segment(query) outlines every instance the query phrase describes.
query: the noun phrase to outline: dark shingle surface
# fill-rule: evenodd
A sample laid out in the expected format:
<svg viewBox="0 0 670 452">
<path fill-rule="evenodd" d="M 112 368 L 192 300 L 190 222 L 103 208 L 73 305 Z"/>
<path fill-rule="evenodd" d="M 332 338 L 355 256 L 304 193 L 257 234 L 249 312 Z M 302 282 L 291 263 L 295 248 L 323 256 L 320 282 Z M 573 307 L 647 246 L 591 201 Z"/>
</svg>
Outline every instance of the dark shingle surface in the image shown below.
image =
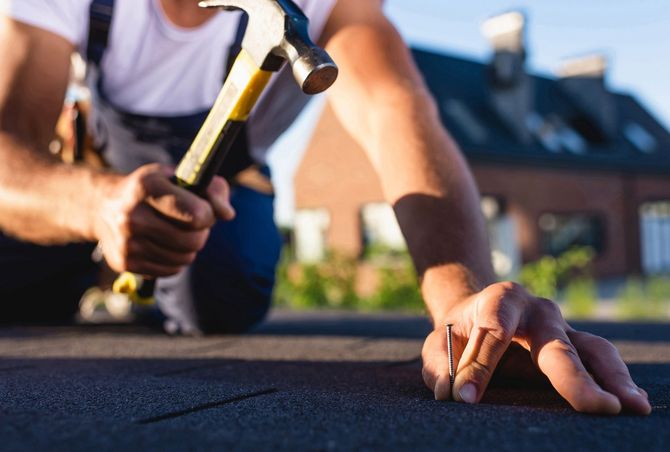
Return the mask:
<svg viewBox="0 0 670 452">
<path fill-rule="evenodd" d="M 670 325 L 659 324 L 589 324 L 588 328 L 615 340 L 639 384 L 649 391 L 655 411 L 650 417 L 595 417 L 576 414 L 558 397 L 546 389 L 493 387 L 480 406 L 435 402 L 422 383 L 418 358 L 427 323 L 420 318 L 326 313 L 304 314 L 279 313 L 254 333 L 244 337 L 169 338 L 134 327 L 0 328 L 0 439 L 3 450 L 51 449 L 62 450 L 194 450 L 230 448 L 244 450 L 423 450 L 428 449 L 509 450 L 670 450 Z"/>
</svg>

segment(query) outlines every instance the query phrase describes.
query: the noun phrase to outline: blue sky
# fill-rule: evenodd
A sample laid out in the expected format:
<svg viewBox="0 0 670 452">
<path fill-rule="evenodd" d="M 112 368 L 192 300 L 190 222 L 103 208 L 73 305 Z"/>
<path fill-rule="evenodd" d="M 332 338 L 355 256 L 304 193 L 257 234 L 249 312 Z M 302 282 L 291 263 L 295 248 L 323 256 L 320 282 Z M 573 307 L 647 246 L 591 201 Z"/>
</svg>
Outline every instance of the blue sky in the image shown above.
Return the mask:
<svg viewBox="0 0 670 452">
<path fill-rule="evenodd" d="M 581 55 L 594 51 L 605 53 L 610 59 L 609 81 L 612 88 L 632 92 L 652 110 L 666 126 L 670 128 L 670 0 L 553 0 L 532 0 L 511 2 L 507 0 L 477 0 L 468 2 L 444 0 L 388 0 L 387 12 L 409 43 L 484 60 L 489 55 L 489 45 L 479 32 L 480 23 L 493 14 L 511 9 L 523 9 L 528 15 L 528 34 L 529 66 L 532 71 L 551 74 L 564 58 Z"/>
<path fill-rule="evenodd" d="M 608 84 L 612 90 L 632 93 L 668 128 L 670 128 L 670 0 L 529 0 L 512 2 L 508 0 L 471 0 L 466 2 L 449 0 L 386 0 L 387 14 L 410 44 L 482 61 L 490 54 L 489 45 L 480 32 L 480 24 L 491 15 L 513 9 L 520 9 L 526 12 L 528 19 L 527 45 L 528 51 L 528 67 L 532 73 L 552 74 L 565 58 L 596 52 L 604 53 L 609 57 Z M 313 105 L 277 145 L 278 151 L 271 157 L 278 193 L 277 216 L 280 223 L 289 223 L 293 209 L 291 180 L 318 113 L 319 105 Z"/>
</svg>

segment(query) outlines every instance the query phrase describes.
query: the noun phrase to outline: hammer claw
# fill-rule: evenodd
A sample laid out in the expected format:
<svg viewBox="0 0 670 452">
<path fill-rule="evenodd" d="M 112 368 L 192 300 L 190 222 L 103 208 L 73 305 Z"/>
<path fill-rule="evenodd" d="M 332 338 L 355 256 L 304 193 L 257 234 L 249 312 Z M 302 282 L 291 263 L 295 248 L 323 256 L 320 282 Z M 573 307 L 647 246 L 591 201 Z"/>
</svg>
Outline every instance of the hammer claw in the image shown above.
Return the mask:
<svg viewBox="0 0 670 452">
<path fill-rule="evenodd" d="M 294 77 L 305 94 L 317 94 L 329 88 L 337 78 L 338 70 L 330 56 L 310 39 L 308 31 L 308 19 L 296 4 L 290 0 L 203 0 L 198 5 L 205 8 L 218 7 L 227 10 L 243 10 L 249 15 L 249 25 L 243 41 L 242 46 L 262 71 L 277 72 L 287 60 L 290 64 Z"/>
</svg>

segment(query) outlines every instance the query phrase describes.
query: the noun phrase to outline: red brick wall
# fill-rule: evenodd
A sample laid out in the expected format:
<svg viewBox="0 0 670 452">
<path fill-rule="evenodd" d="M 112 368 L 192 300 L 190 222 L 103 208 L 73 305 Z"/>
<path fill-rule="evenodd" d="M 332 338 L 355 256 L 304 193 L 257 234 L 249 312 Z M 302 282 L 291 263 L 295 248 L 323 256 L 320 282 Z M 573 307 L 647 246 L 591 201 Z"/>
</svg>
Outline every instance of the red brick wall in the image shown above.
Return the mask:
<svg viewBox="0 0 670 452">
<path fill-rule="evenodd" d="M 370 202 L 381 201 L 383 197 L 378 179 L 369 161 L 355 141 L 344 130 L 328 105 L 322 118 L 317 126 L 312 140 L 294 179 L 297 208 L 327 208 L 330 214 L 331 221 L 327 239 L 330 247 L 345 252 L 358 254 L 361 248 L 360 211 L 362 205 Z"/>
<path fill-rule="evenodd" d="M 605 221 L 605 246 L 603 252 L 595 261 L 595 271 L 602 276 L 625 274 L 627 270 L 627 264 L 625 244 L 626 230 L 623 222 L 624 214 L 624 184 L 619 176 L 604 173 L 569 170 L 556 170 L 532 167 L 493 166 L 477 164 L 472 168 L 482 194 L 499 196 L 505 200 L 510 213 L 516 221 L 519 232 L 519 239 L 524 261 L 534 260 L 541 256 L 538 220 L 543 213 L 567 214 L 576 213 L 585 213 L 599 215 Z"/>
</svg>

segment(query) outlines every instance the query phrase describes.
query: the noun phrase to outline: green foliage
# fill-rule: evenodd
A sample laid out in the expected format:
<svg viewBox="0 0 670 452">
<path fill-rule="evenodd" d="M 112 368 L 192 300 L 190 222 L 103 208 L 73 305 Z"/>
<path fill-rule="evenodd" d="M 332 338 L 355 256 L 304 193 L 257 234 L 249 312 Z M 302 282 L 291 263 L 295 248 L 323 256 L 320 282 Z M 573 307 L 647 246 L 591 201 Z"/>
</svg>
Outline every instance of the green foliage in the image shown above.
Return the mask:
<svg viewBox="0 0 670 452">
<path fill-rule="evenodd" d="M 638 278 L 629 278 L 617 297 L 617 312 L 620 317 L 627 319 L 643 318 L 646 317 L 645 308 L 644 309 L 646 296 L 642 281 Z"/>
<path fill-rule="evenodd" d="M 545 256 L 538 260 L 527 264 L 522 267 L 520 274 L 520 282 L 529 290 L 537 296 L 546 298 L 555 299 L 560 285 L 564 284 L 570 277 L 583 272 L 588 268 L 595 255 L 594 251 L 590 248 L 584 247 L 580 247 L 571 249 L 557 257 L 549 256 Z"/>
<path fill-rule="evenodd" d="M 378 270 L 378 274 L 380 279 L 376 292 L 366 301 L 365 305 L 374 310 L 392 310 L 415 311 L 422 311 L 424 306 L 413 265 L 407 256 L 399 262 L 399 265 L 383 267 Z"/>
<path fill-rule="evenodd" d="M 396 259 L 402 260 L 408 258 L 408 254 L 406 250 L 397 249 L 381 243 L 374 243 L 366 246 L 362 257 L 364 260 L 379 261 L 386 261 Z"/>
<path fill-rule="evenodd" d="M 277 281 L 274 292 L 275 304 L 296 309 L 321 308 L 352 308 L 359 304 L 355 289 L 356 267 L 357 263 L 355 259 L 333 254 L 323 263 L 299 265 L 294 266 L 295 275 L 291 275 L 291 264 L 290 253 L 285 250 L 277 270 Z"/>
<path fill-rule="evenodd" d="M 670 279 L 666 277 L 656 276 L 647 280 L 646 290 L 648 302 L 653 313 L 659 316 L 668 316 L 668 308 L 670 305 Z"/>
<path fill-rule="evenodd" d="M 596 310 L 597 298 L 597 292 L 595 283 L 592 278 L 581 277 L 572 280 L 567 283 L 564 294 L 566 314 L 570 317 L 575 318 L 588 318 L 593 316 Z"/>
<path fill-rule="evenodd" d="M 668 314 L 668 307 L 670 303 L 670 279 L 659 277 L 653 277 L 645 282 L 637 278 L 629 278 L 626 283 L 617 296 L 617 313 L 620 318 L 625 319 L 640 319 L 659 320 L 667 318 Z"/>
<path fill-rule="evenodd" d="M 274 293 L 274 305 L 296 309 L 324 309 L 391 310 L 418 311 L 424 307 L 414 270 L 408 254 L 378 260 L 376 266 L 379 280 L 375 291 L 370 297 L 361 297 L 356 290 L 357 275 L 359 263 L 355 258 L 330 252 L 325 261 L 313 264 L 301 264 L 291 261 L 289 251 L 285 250 L 277 270 L 277 280 Z"/>
<path fill-rule="evenodd" d="M 555 258 L 550 256 L 546 256 L 536 261 L 525 265 L 521 268 L 520 277 L 520 282 L 531 292 L 537 296 L 547 298 L 555 298 L 557 293 L 558 282 L 557 263 Z"/>
</svg>

